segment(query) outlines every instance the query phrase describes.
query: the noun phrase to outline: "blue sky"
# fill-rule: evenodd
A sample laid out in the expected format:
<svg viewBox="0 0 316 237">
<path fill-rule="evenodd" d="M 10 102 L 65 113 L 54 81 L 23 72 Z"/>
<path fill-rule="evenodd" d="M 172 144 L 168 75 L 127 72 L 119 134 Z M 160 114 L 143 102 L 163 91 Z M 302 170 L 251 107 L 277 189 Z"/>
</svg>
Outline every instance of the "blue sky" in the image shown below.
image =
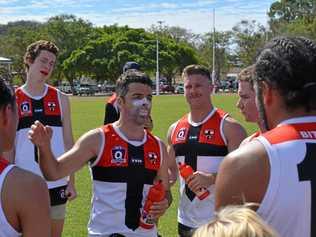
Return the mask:
<svg viewBox="0 0 316 237">
<path fill-rule="evenodd" d="M 245 19 L 250 20 L 255 20 L 266 26 L 267 18 L 266 12 L 271 4 L 276 0 L 182 0 L 174 0 L 172 1 L 158 0 L 61 0 L 0 0 L 0 23 L 4 24 L 10 21 L 23 20 L 29 20 L 44 21 L 53 16 L 61 14 L 73 14 L 86 20 L 88 20 L 96 26 L 116 24 L 121 25 L 128 25 L 131 27 L 136 27 L 149 28 L 152 24 L 157 25 L 157 21 L 163 21 L 163 24 L 170 26 L 179 26 L 187 29 L 194 33 L 203 33 L 211 31 L 212 27 L 212 19 L 213 7 L 216 11 L 216 29 L 221 30 L 229 30 L 241 20 Z"/>
</svg>

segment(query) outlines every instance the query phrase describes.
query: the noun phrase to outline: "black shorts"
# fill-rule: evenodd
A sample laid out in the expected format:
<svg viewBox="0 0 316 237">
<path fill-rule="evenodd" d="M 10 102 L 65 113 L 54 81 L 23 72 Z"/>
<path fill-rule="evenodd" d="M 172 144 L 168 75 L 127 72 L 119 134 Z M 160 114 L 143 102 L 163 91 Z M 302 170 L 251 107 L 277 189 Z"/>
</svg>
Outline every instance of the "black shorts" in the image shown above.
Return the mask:
<svg viewBox="0 0 316 237">
<path fill-rule="evenodd" d="M 49 189 L 50 201 L 50 205 L 53 206 L 65 204 L 67 202 L 67 198 L 66 191 L 67 185 L 63 185 L 65 186 L 56 187 L 56 188 Z"/>
<path fill-rule="evenodd" d="M 196 229 L 196 228 L 189 227 L 180 223 L 178 223 L 178 233 L 179 237 L 192 237 Z"/>
</svg>

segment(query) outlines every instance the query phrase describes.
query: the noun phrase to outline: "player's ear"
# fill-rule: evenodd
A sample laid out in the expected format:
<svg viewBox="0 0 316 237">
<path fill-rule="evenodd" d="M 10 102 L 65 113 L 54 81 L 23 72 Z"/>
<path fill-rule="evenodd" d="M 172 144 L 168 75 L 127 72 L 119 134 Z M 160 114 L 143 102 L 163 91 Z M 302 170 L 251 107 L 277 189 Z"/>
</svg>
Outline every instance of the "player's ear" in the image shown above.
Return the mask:
<svg viewBox="0 0 316 237">
<path fill-rule="evenodd" d="M 263 81 L 261 85 L 262 89 L 262 93 L 264 100 L 265 104 L 270 104 L 272 99 L 273 99 L 273 91 L 274 93 L 273 87 L 269 84 L 267 82 Z"/>
<path fill-rule="evenodd" d="M 118 106 L 121 107 L 125 102 L 125 100 L 123 96 L 119 96 L 117 99 Z"/>
<path fill-rule="evenodd" d="M 1 126 L 6 127 L 8 123 L 10 118 L 9 114 L 12 113 L 12 106 L 9 104 L 5 106 L 1 109 Z"/>
<path fill-rule="evenodd" d="M 34 61 L 33 61 L 31 57 L 27 57 L 24 62 L 29 66 L 32 64 L 33 64 Z"/>
</svg>

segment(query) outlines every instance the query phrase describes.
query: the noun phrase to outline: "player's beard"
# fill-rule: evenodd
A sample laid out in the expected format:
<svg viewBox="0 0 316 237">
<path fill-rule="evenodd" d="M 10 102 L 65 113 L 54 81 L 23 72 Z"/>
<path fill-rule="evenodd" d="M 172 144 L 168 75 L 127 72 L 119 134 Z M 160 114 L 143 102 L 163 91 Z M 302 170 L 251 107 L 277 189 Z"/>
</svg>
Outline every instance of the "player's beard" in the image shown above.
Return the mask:
<svg viewBox="0 0 316 237">
<path fill-rule="evenodd" d="M 256 94 L 256 101 L 259 117 L 259 118 L 262 122 L 263 129 L 267 130 L 265 131 L 269 130 L 269 128 L 266 111 L 265 110 L 263 101 L 262 88 L 260 84 L 260 82 L 256 81 L 254 82 L 254 86 Z"/>
</svg>

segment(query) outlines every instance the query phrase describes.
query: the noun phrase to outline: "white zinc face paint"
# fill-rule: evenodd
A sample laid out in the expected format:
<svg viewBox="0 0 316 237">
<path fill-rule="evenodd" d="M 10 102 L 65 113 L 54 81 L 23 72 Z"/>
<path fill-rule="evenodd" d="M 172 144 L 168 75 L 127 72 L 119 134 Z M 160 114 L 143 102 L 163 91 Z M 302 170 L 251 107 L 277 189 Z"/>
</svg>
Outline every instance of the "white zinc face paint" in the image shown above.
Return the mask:
<svg viewBox="0 0 316 237">
<path fill-rule="evenodd" d="M 134 99 L 132 102 L 132 104 L 136 107 L 147 106 L 149 109 L 151 106 L 151 101 L 149 100 L 145 97 L 142 99 Z"/>
<path fill-rule="evenodd" d="M 150 100 L 149 100 L 145 97 L 142 99 L 134 99 L 132 102 L 133 106 L 138 110 L 139 115 L 144 116 L 150 115 L 149 114 L 149 112 L 152 104 Z"/>
</svg>

